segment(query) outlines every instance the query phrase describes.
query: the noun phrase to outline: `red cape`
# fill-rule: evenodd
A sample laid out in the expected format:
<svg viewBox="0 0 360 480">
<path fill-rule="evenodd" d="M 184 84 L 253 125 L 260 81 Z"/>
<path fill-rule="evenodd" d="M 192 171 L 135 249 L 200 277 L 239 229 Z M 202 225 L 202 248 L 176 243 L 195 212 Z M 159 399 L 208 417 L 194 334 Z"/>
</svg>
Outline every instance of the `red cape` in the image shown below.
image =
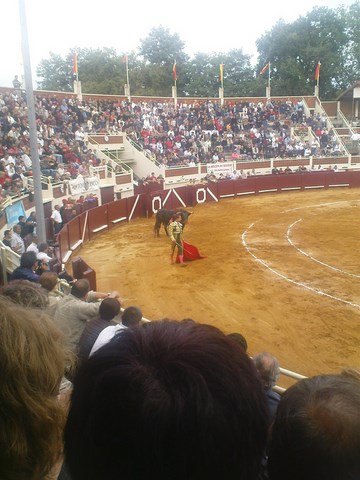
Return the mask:
<svg viewBox="0 0 360 480">
<path fill-rule="evenodd" d="M 183 260 L 186 261 L 193 261 L 198 259 L 207 258 L 199 254 L 198 248 L 184 241 L 183 242 Z M 177 254 L 177 257 L 176 262 L 179 263 L 179 258 Z"/>
</svg>

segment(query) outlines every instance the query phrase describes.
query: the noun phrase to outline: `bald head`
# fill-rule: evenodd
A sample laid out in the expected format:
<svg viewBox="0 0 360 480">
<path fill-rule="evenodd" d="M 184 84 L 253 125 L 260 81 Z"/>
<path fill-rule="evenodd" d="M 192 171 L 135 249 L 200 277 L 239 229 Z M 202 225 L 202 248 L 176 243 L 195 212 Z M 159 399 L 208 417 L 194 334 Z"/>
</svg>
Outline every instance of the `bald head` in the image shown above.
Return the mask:
<svg viewBox="0 0 360 480">
<path fill-rule="evenodd" d="M 271 389 L 276 383 L 280 374 L 280 370 L 278 360 L 274 356 L 267 352 L 263 352 L 253 357 L 253 360 L 260 377 L 262 383 L 265 390 Z"/>
</svg>

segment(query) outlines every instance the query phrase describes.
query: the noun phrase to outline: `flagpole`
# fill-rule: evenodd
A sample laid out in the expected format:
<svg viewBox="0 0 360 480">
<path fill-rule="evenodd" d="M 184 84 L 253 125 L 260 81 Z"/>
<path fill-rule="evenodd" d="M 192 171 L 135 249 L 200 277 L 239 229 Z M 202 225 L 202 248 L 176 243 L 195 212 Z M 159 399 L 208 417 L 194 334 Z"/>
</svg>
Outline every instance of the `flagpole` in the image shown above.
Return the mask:
<svg viewBox="0 0 360 480">
<path fill-rule="evenodd" d="M 221 80 L 222 96 L 222 103 L 223 105 L 224 93 L 224 85 L 223 70 L 223 64 L 222 66 L 222 80 L 221 78 L 222 82 Z"/>
<path fill-rule="evenodd" d="M 130 90 L 129 76 L 128 61 L 128 55 L 126 55 L 126 70 L 127 86 L 127 90 L 128 100 L 131 101 Z"/>
<path fill-rule="evenodd" d="M 315 96 L 319 97 L 319 86 L 320 68 L 321 64 L 319 61 L 317 64 L 315 75 L 316 82 L 315 89 L 315 93 L 314 91 Z"/>
<path fill-rule="evenodd" d="M 73 74 L 75 74 L 74 85 L 74 94 L 75 92 L 79 101 L 82 101 L 82 95 L 81 82 L 79 81 L 78 66 L 78 54 L 77 49 L 75 49 L 73 55 Z"/>
<path fill-rule="evenodd" d="M 224 65 L 222 64 L 220 64 L 220 83 L 219 96 L 221 105 L 223 105 L 224 101 L 224 90 L 223 73 L 223 69 Z"/>
<path fill-rule="evenodd" d="M 268 85 L 267 98 L 269 99 L 271 96 L 271 64 L 269 61 L 268 74 Z"/>
<path fill-rule="evenodd" d="M 26 95 L 27 113 L 29 128 L 30 154 L 32 165 L 32 171 L 34 186 L 34 193 L 36 216 L 37 225 L 36 230 L 40 242 L 46 242 L 45 214 L 44 210 L 41 179 L 41 173 L 38 147 L 37 140 L 38 142 L 35 106 L 32 77 L 29 42 L 28 41 L 28 33 L 26 13 L 25 0 L 19 0 L 19 10 L 22 52 L 24 69 L 24 74 Z"/>
<path fill-rule="evenodd" d="M 78 59 L 77 51 L 76 49 L 75 53 L 76 57 L 76 79 L 77 83 L 79 81 L 78 70 L 78 64 L 77 57 Z"/>
<path fill-rule="evenodd" d="M 172 91 L 173 89 L 172 95 L 174 99 L 174 105 L 176 108 L 177 104 L 177 78 L 176 59 L 175 59 L 173 67 L 174 87 L 173 85 Z"/>
</svg>

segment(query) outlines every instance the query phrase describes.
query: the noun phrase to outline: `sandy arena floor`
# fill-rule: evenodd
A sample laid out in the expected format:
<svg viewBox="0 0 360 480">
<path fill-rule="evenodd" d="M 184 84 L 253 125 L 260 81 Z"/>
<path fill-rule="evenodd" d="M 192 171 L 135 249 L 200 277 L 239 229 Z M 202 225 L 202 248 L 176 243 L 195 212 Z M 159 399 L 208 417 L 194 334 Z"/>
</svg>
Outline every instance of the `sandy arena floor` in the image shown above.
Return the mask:
<svg viewBox="0 0 360 480">
<path fill-rule="evenodd" d="M 100 291 L 118 290 L 124 300 L 124 306 L 136 305 L 142 308 L 145 317 L 156 320 L 166 317 L 175 319 L 190 318 L 200 322 L 216 325 L 226 333 L 240 332 L 247 338 L 250 355 L 266 350 L 276 355 L 283 367 L 307 375 L 339 371 L 347 365 L 360 368 L 360 190 L 340 189 L 336 190 L 283 193 L 223 200 L 218 203 L 204 204 L 188 209 L 193 213 L 183 235 L 187 242 L 196 246 L 206 258 L 189 263 L 186 268 L 169 264 L 170 243 L 162 229 L 160 239 L 153 236 L 154 219 L 139 219 L 113 229 L 110 233 L 100 235 L 78 253 L 97 273 L 97 286 Z"/>
</svg>

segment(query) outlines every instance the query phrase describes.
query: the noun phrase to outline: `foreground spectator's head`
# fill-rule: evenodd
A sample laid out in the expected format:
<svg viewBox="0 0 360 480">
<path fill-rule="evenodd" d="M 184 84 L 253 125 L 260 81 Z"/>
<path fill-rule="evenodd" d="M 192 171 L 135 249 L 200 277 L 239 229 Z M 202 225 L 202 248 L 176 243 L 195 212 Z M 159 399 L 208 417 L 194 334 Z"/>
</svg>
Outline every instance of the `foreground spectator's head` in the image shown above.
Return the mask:
<svg viewBox="0 0 360 480">
<path fill-rule="evenodd" d="M 193 322 L 179 322 L 163 320 L 123 330 L 89 359 L 79 371 L 75 379 L 72 400 L 65 433 L 65 452 L 72 479 L 139 480 L 154 478 L 158 480 L 229 479 L 256 479 L 265 445 L 268 423 L 266 400 L 252 361 L 235 343 L 214 327 Z"/>
<path fill-rule="evenodd" d="M 85 299 L 90 290 L 90 284 L 88 280 L 86 279 L 80 279 L 75 282 L 74 283 L 71 289 L 71 294 L 76 297 L 80 299 Z"/>
<path fill-rule="evenodd" d="M 99 309 L 99 315 L 101 319 L 109 321 L 113 320 L 113 318 L 119 314 L 121 306 L 120 302 L 115 298 L 105 298 L 101 303 Z"/>
<path fill-rule="evenodd" d="M 350 377 L 359 381 L 360 381 L 360 370 L 352 367 L 346 367 L 348 368 L 344 368 L 341 372 L 341 375 L 348 377 Z"/>
<path fill-rule="evenodd" d="M 267 352 L 263 352 L 253 357 L 253 360 L 260 377 L 262 383 L 265 390 L 269 390 L 274 387 L 279 377 L 280 373 L 280 369 L 278 361 L 274 356 Z"/>
<path fill-rule="evenodd" d="M 54 290 L 58 283 L 59 279 L 59 278 L 56 272 L 48 271 L 46 271 L 41 274 L 39 282 L 40 284 L 46 291 L 51 292 Z"/>
<path fill-rule="evenodd" d="M 6 285 L 1 288 L 0 294 L 8 298 L 17 304 L 21 305 L 25 307 L 42 308 L 47 308 L 49 301 L 46 292 L 42 289 L 40 285 L 30 281 L 26 280 L 13 280 Z"/>
<path fill-rule="evenodd" d="M 269 466 L 270 478 L 276 480 L 317 480 L 321 479 L 332 480 L 354 480 L 360 478 L 360 383 L 358 379 L 342 375 L 321 375 L 299 381 L 284 393 L 279 405 L 272 431 L 269 452 Z"/>
<path fill-rule="evenodd" d="M 0 296 L 0 406 L 0 478 L 12 480 L 43 480 L 58 459 L 62 446 L 62 430 L 65 418 L 63 407 L 57 397 L 66 359 L 61 335 L 49 317 L 43 313 L 16 305 Z"/>
<path fill-rule="evenodd" d="M 227 336 L 237 343 L 245 352 L 247 352 L 248 346 L 246 338 L 241 334 L 236 332 L 235 332 L 227 335 Z"/>
<path fill-rule="evenodd" d="M 142 319 L 142 313 L 141 309 L 135 306 L 128 306 L 124 311 L 122 315 L 121 320 L 122 324 L 126 326 L 127 327 L 131 327 L 140 323 Z"/>
</svg>

